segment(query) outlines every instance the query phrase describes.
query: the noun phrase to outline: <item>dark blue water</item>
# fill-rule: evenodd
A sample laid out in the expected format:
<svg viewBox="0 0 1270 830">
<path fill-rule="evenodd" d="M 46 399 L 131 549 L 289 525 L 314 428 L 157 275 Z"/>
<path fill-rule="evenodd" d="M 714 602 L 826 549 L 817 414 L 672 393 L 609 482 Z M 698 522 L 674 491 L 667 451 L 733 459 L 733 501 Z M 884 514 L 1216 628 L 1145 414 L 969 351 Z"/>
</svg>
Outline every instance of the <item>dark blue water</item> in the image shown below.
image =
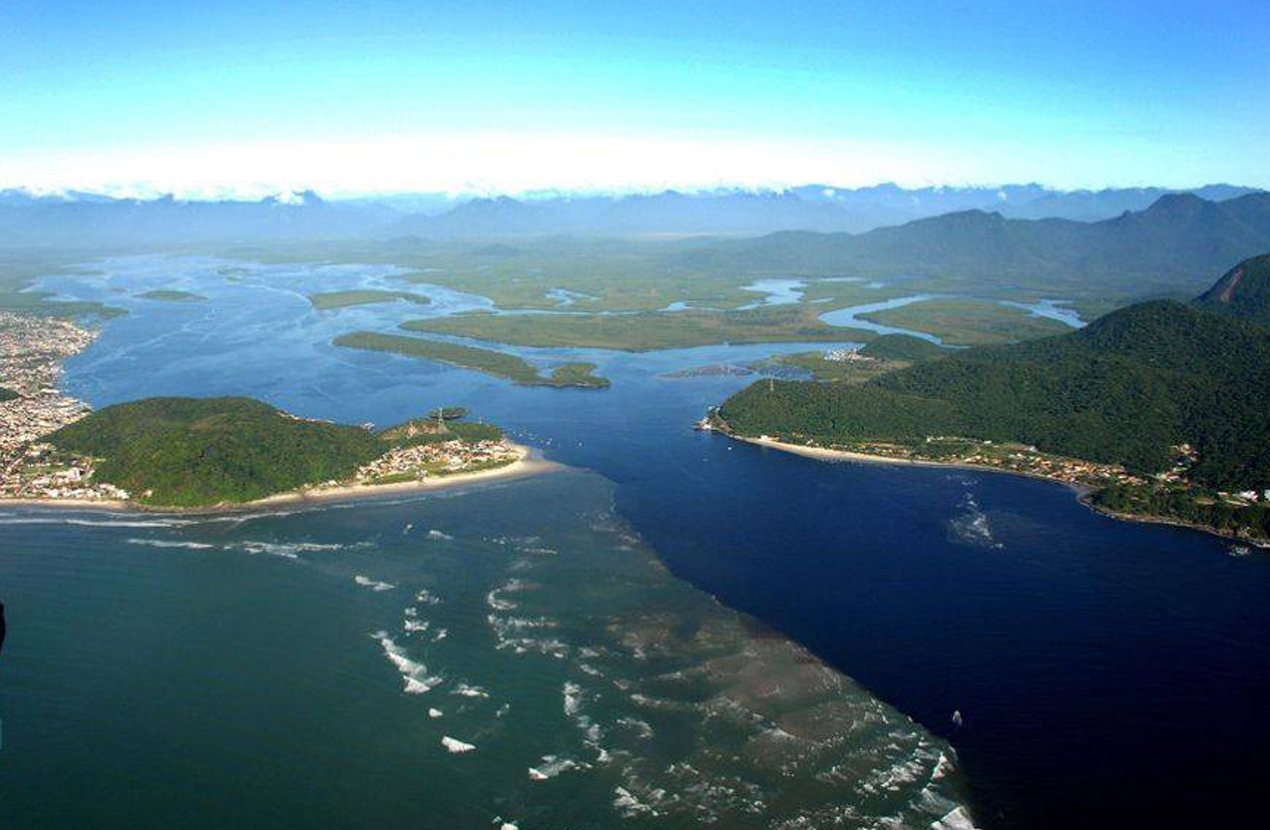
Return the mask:
<svg viewBox="0 0 1270 830">
<path fill-rule="evenodd" d="M 614 383 L 608 391 L 524 389 L 478 374 L 388 355 L 342 351 L 327 344 L 333 335 L 360 327 L 385 329 L 420 310 L 373 307 L 326 315 L 313 312 L 300 294 L 216 285 L 207 275 L 180 286 L 213 297 L 210 303 L 136 314 L 112 324 L 92 350 L 72 361 L 66 387 L 97 405 L 157 394 L 250 394 L 302 415 L 387 425 L 436 405 L 461 405 L 498 422 L 557 461 L 597 471 L 615 484 L 616 510 L 645 538 L 675 574 L 790 635 L 894 705 L 954 742 L 973 781 L 977 821 L 985 827 L 1038 828 L 1217 825 L 1254 805 L 1270 755 L 1270 556 L 1233 557 L 1224 541 L 1191 531 L 1114 521 L 1087 510 L 1062 486 L 997 474 L 816 462 L 692 432 L 688 424 L 748 379 L 731 377 L 663 378 L 667 371 L 809 348 L 805 345 L 713 347 L 635 355 L 587 350 L 514 350 L 539 363 L 589 359 Z M 302 267 L 259 275 L 262 284 L 319 279 Z"/>
</svg>

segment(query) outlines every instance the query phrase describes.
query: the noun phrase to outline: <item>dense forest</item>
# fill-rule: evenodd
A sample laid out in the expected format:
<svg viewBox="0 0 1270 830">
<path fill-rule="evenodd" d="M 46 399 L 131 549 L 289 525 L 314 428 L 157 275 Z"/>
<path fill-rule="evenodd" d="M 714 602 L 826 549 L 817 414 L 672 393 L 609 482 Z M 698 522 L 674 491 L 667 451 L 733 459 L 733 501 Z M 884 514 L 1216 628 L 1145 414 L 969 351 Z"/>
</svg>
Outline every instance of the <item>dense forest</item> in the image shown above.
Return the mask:
<svg viewBox="0 0 1270 830">
<path fill-rule="evenodd" d="M 1211 314 L 1174 301 L 1155 301 L 1122 309 L 1070 334 L 1017 344 L 970 349 L 884 375 L 858 387 L 800 382 L 759 382 L 726 401 L 719 413 L 740 433 L 798 434 L 829 440 L 920 440 L 929 435 L 953 435 L 1032 444 L 1045 451 L 1153 472 L 1168 468 L 1174 456 L 1169 447 L 1190 442 L 1201 455 L 1191 475 L 1198 482 L 1220 487 L 1270 486 L 1270 330 Z"/>
<path fill-rule="evenodd" d="M 1270 253 L 1244 260 L 1226 273 L 1213 287 L 1196 299 L 1196 304 L 1216 312 L 1252 321 L 1270 327 Z"/>
<path fill-rule="evenodd" d="M 859 350 L 859 354 L 879 360 L 887 360 L 917 362 L 944 356 L 950 354 L 950 350 L 923 338 L 905 334 L 885 334 L 877 337 Z"/>
<path fill-rule="evenodd" d="M 1115 465 L 1143 475 L 1165 471 L 1178 461 L 1177 445 L 1189 444 L 1198 454 L 1185 475 L 1194 487 L 1205 492 L 1270 488 L 1270 329 L 1166 299 L 1118 310 L 1073 333 L 1023 343 L 969 349 L 883 375 L 861 385 L 761 380 L 727 400 L 718 412 L 732 431 L 745 435 L 770 434 L 827 444 L 863 441 L 885 441 L 914 445 L 935 434 L 1033 445 L 1043 452 Z"/>
<path fill-rule="evenodd" d="M 378 434 L 361 427 L 296 418 L 263 402 L 243 397 L 202 398 L 152 398 L 106 407 L 52 434 L 48 440 L 62 451 L 97 458 L 94 479 L 123 487 L 142 503 L 187 507 L 249 501 L 315 483 L 348 478 L 361 466 L 395 446 L 457 439 L 471 441 L 502 438 L 501 430 L 492 425 L 451 422 L 442 424 L 431 421 L 417 431 L 395 426 Z"/>
</svg>

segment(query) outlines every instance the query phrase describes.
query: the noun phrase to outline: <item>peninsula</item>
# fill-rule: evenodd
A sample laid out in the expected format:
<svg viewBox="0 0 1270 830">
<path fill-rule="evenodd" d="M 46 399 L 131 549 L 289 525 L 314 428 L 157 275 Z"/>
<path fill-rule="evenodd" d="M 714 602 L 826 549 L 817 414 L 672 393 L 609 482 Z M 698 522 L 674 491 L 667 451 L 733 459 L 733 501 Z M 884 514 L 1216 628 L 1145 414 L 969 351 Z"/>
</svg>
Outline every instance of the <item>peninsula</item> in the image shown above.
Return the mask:
<svg viewBox="0 0 1270 830">
<path fill-rule="evenodd" d="M 255 399 L 236 397 L 206 398 L 151 398 L 107 407 L 6 451 L 0 470 L 0 499 L 57 504 L 116 506 L 135 505 L 150 508 L 209 509 L 323 497 L 338 497 L 470 481 L 477 478 L 526 474 L 545 469 L 546 462 L 528 460 L 529 449 L 509 442 L 495 425 L 432 418 L 420 419 L 383 430 L 297 417 Z"/>
</svg>

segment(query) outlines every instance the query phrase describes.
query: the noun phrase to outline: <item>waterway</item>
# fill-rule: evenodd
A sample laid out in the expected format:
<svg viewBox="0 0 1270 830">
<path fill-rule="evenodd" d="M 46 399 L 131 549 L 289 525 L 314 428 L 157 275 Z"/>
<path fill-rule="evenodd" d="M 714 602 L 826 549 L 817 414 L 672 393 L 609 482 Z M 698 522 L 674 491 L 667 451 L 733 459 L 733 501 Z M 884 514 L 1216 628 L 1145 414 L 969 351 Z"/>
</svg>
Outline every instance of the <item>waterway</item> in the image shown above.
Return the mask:
<svg viewBox="0 0 1270 830">
<path fill-rule="evenodd" d="M 584 349 L 508 349 L 540 365 L 586 359 L 614 383 L 609 391 L 534 389 L 402 356 L 337 349 L 329 341 L 344 330 L 382 329 L 438 309 L 389 303 L 318 313 L 304 297 L 312 287 L 394 286 L 391 269 L 252 264 L 232 283 L 215 260 L 143 258 L 106 262 L 103 273 L 46 280 L 64 296 L 131 304 L 88 351 L 69 362 L 65 388 L 97 405 L 157 394 L 252 394 L 301 415 L 389 425 L 437 405 L 463 405 L 580 472 L 394 504 L 366 504 L 242 523 L 172 527 L 83 526 L 15 510 L 0 525 L 0 595 L 9 607 L 11 635 L 0 669 L 0 823 L 7 827 L 287 825 L 338 813 L 367 828 L 392 823 L 602 827 L 631 812 L 628 826 L 746 826 L 745 798 L 774 792 L 752 826 L 777 826 L 806 812 L 811 825 L 875 826 L 883 815 L 924 828 L 966 800 L 978 826 L 996 828 L 1216 825 L 1242 814 L 1260 791 L 1270 729 L 1270 557 L 1233 555 L 1229 543 L 1189 530 L 1118 522 L 1085 510 L 1062 485 L 988 473 L 812 461 L 688 430 L 703 410 L 753 379 L 711 374 L 668 379 L 674 371 L 814 348 L 812 344 L 696 348 L 636 354 Z M 764 661 L 771 629 L 793 638 L 852 679 L 832 694 L 737 726 L 683 704 L 754 702 L 726 660 Z M 839 723 L 886 724 L 823 750 L 804 742 L 788 780 L 763 741 L 804 727 L 810 711 L 840 713 Z M 527 639 L 559 639 L 566 656 L 497 646 L 523 614 Z M 181 305 L 127 299 L 156 286 L 182 288 L 210 299 Z M 600 765 L 599 748 L 632 753 L 622 769 Z M 417 682 L 445 681 L 422 695 L 404 693 L 411 667 Z M 667 688 L 672 673 L 703 680 L 705 687 Z M 658 789 L 683 799 L 654 817 Z M 406 631 L 409 607 L 433 634 Z M 492 595 L 515 578 L 541 587 Z M 669 701 L 657 716 L 630 696 Z M 528 767 L 568 766 L 537 782 Z M 449 308 L 479 307 L 482 299 L 453 296 Z M 846 777 L 821 788 L 838 758 Z M 462 684 L 487 690 L 489 698 L 454 693 Z M 452 754 L 442 737 L 478 748 Z M 425 588 L 444 602 L 421 606 Z"/>
</svg>

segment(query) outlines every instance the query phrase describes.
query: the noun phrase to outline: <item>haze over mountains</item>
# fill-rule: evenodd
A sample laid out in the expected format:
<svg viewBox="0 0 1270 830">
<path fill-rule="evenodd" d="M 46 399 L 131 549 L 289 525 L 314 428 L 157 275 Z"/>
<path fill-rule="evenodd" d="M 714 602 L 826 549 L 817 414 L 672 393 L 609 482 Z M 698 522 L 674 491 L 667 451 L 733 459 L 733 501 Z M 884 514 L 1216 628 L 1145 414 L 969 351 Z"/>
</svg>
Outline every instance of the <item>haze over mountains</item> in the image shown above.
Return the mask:
<svg viewBox="0 0 1270 830">
<path fill-rule="evenodd" d="M 400 194 L 344 200 L 324 200 L 310 190 L 257 201 L 225 200 L 125 199 L 80 192 L 39 196 L 20 190 L 0 190 L 0 245 L 156 245 L 182 243 L 288 241 L 407 236 L 441 240 L 505 236 L 552 235 L 609 236 L 756 235 L 788 230 L 857 233 L 957 211 L 980 210 L 1015 219 L 1057 218 L 1078 221 L 1095 221 L 1145 209 L 1164 196 L 1179 192 L 1158 188 L 1109 189 L 1098 191 L 1054 191 L 1035 184 L 998 187 L 935 187 L 907 189 L 891 184 L 851 189 L 811 184 L 777 192 L 730 190 L 620 195 L 540 195 L 516 200 L 507 196 L 458 200 L 439 194 Z M 1185 192 L 1209 201 L 1222 201 L 1259 191 L 1231 185 L 1210 185 Z"/>
<path fill-rule="evenodd" d="M 1189 291 L 1239 260 L 1270 250 L 1270 193 L 1256 192 L 1214 203 L 1191 193 L 1165 194 L 1145 209 L 1092 223 L 1057 218 L 1009 219 L 999 212 L 961 211 L 859 234 L 794 231 L 776 233 L 753 239 L 720 241 L 683 254 L 681 262 L 692 267 L 760 272 L 917 274 L 1030 282 L 1045 278 L 1056 292 L 1064 282 L 1099 280 L 1106 290 L 1129 290 L 1143 294 Z"/>
</svg>

